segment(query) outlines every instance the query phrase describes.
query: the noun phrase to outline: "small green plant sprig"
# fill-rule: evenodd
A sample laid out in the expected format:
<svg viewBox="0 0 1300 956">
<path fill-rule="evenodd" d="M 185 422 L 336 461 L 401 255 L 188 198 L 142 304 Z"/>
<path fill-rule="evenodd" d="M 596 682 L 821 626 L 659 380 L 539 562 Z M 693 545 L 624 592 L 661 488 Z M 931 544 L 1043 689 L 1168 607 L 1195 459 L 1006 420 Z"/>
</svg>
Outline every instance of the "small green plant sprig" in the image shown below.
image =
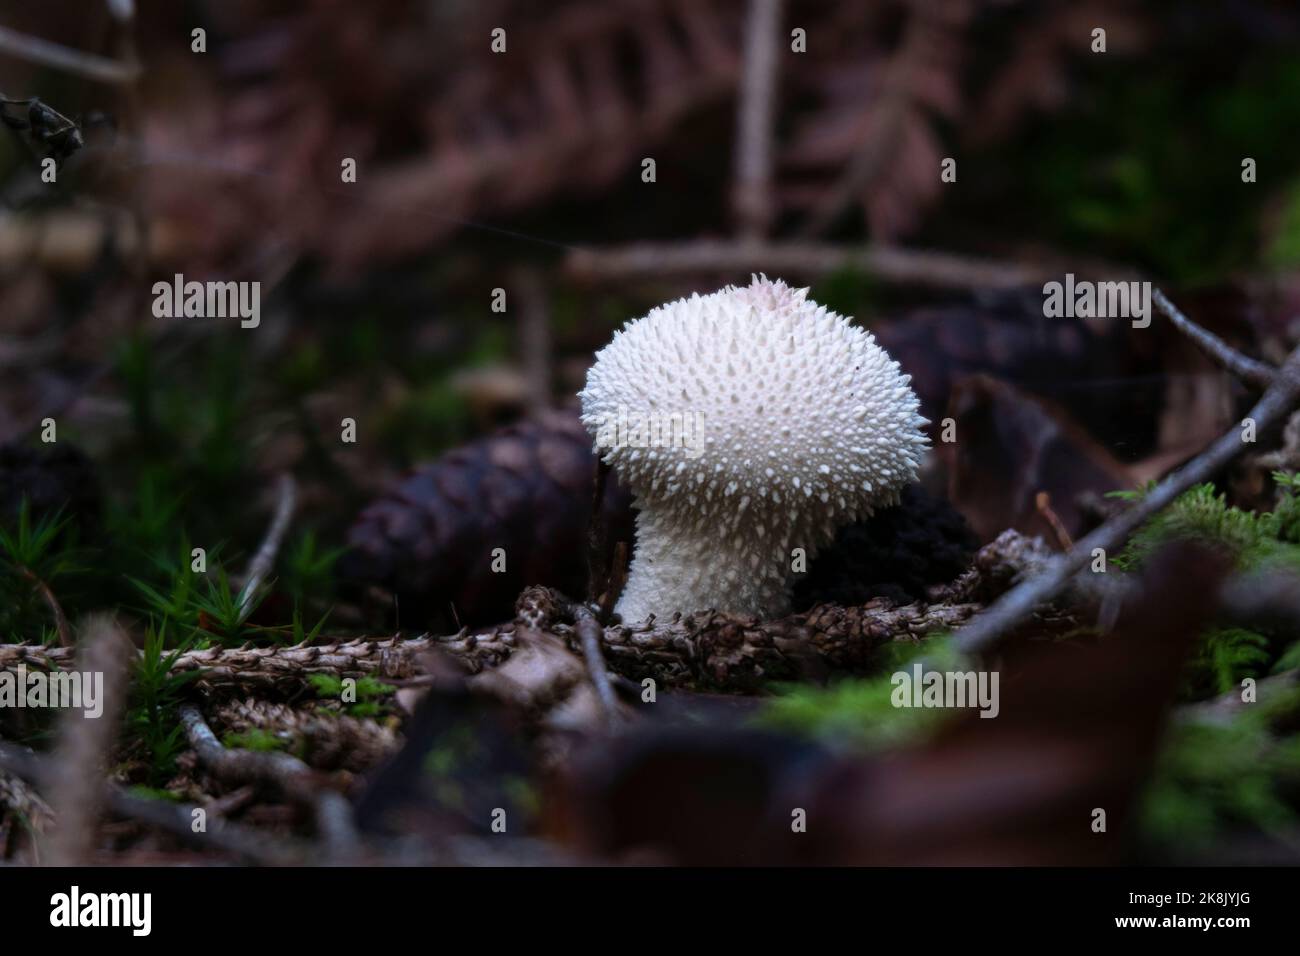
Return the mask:
<svg viewBox="0 0 1300 956">
<path fill-rule="evenodd" d="M 283 572 L 278 585 L 298 602 L 307 602 L 320 595 L 329 593 L 333 583 L 333 569 L 336 562 L 344 554 L 345 548 L 326 549 L 321 547 L 314 531 L 306 530 L 284 556 Z"/>
<path fill-rule="evenodd" d="M 1279 538 L 1280 522 L 1278 512 L 1255 513 L 1228 506 L 1224 495 L 1207 483 L 1191 488 L 1137 531 L 1123 551 L 1113 559 L 1113 564 L 1122 570 L 1137 570 L 1156 551 L 1168 542 L 1183 539 L 1198 540 L 1231 553 L 1240 568 L 1250 568 L 1277 560 L 1300 563 L 1300 552 Z M 1130 501 L 1140 500 L 1154 486 L 1149 484 L 1142 489 L 1110 493 L 1109 497 Z"/>
<path fill-rule="evenodd" d="M 248 623 L 270 591 L 264 586 L 248 596 L 233 586 L 224 567 L 218 564 L 214 572 L 200 573 L 193 569 L 188 544 L 182 544 L 179 560 L 158 561 L 162 580 L 153 582 L 138 578 L 131 580 L 145 601 L 144 613 L 154 620 L 169 620 L 188 637 L 203 645 L 216 642 L 225 646 L 239 645 L 266 633 L 266 629 Z M 215 560 L 217 555 L 215 548 L 209 560 Z"/>
<path fill-rule="evenodd" d="M 1189 664 L 1189 673 L 1184 691 L 1184 698 L 1198 699 L 1239 689 L 1244 678 L 1257 676 L 1263 672 L 1272 658 L 1269 637 L 1244 628 L 1214 628 L 1204 634 Z"/>
<path fill-rule="evenodd" d="M 916 659 L 923 658 L 928 668 L 960 669 L 961 658 L 945 636 L 934 636 L 920 643 L 891 643 L 883 649 L 879 663 L 882 672 L 874 677 L 841 679 L 826 686 L 802 684 L 783 685 L 757 716 L 760 725 L 814 737 L 828 743 L 845 745 L 858 750 L 876 750 L 899 746 L 921 739 L 942 721 L 945 712 L 936 709 L 895 707 L 891 700 L 895 687 L 892 679 L 894 672 L 909 667 Z"/>
<path fill-rule="evenodd" d="M 1275 471 L 1272 476 L 1279 489 L 1279 499 L 1272 513 L 1278 538 L 1287 543 L 1300 545 L 1300 474 Z"/>
<path fill-rule="evenodd" d="M 355 695 L 353 700 L 347 700 L 345 680 L 330 674 L 313 674 L 308 678 L 315 690 L 318 698 L 343 702 L 342 710 L 345 714 L 355 717 L 375 717 L 385 715 L 390 709 L 387 699 L 396 691 L 395 687 L 367 675 L 355 680 Z"/>
<path fill-rule="evenodd" d="M 1112 563 L 1123 571 L 1139 569 L 1154 552 L 1170 541 L 1192 538 L 1228 552 L 1239 569 L 1247 570 L 1284 564 L 1300 570 L 1300 477 L 1281 471 L 1272 473 L 1280 495 L 1273 512 L 1255 513 L 1228 506 L 1224 495 L 1206 483 L 1190 489 L 1140 529 Z M 1196 700 L 1235 689 L 1244 678 L 1259 676 L 1280 653 L 1276 638 L 1243 628 L 1213 628 L 1203 634 L 1190 661 L 1181 696 L 1186 700 Z M 1138 490 L 1111 493 L 1111 497 L 1129 501 L 1141 500 L 1155 484 L 1149 483 Z"/>
<path fill-rule="evenodd" d="M 33 634 L 40 634 L 46 643 L 66 627 L 62 609 L 55 595 L 55 584 L 72 575 L 84 572 L 73 535 L 67 533 L 69 522 L 60 510 L 32 521 L 27 499 L 20 502 L 17 520 L 11 529 L 0 525 L 0 603 L 0 626 L 9 639 L 15 641 L 30 640 Z M 50 626 L 51 615 L 55 626 Z"/>
<path fill-rule="evenodd" d="M 178 717 L 178 708 L 184 689 L 199 675 L 198 671 L 175 672 L 173 668 L 178 659 L 191 645 L 191 641 L 182 641 L 174 650 L 166 652 L 168 624 L 164 621 L 160 627 L 147 626 L 142 651 L 135 665 L 131 683 L 131 692 L 126 717 L 128 731 L 139 743 L 146 754 L 149 786 L 160 787 L 175 773 L 177 757 L 184 747 L 183 730 Z"/>
<path fill-rule="evenodd" d="M 267 730 L 260 728 L 251 728 L 247 730 L 227 733 L 222 737 L 222 742 L 227 748 L 250 750 L 258 752 L 273 752 L 287 749 L 288 741 Z"/>
</svg>

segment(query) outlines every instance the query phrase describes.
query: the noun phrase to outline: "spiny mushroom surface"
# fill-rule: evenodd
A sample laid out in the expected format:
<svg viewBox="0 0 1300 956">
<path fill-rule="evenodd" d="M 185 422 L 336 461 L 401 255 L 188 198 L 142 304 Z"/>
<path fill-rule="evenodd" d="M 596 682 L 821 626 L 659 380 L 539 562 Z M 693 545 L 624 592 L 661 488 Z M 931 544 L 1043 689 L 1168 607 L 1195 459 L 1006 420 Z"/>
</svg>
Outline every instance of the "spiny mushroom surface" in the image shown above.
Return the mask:
<svg viewBox="0 0 1300 956">
<path fill-rule="evenodd" d="M 626 324 L 598 354 L 581 393 L 583 421 L 595 439 L 596 450 L 636 496 L 636 546 L 626 585 L 616 609 L 626 622 L 708 609 L 766 617 L 788 610 L 790 581 L 798 563 L 832 540 L 838 527 L 897 502 L 900 489 L 914 480 L 927 443 L 910 380 L 867 332 L 807 298 L 807 291 L 756 276 L 749 286 L 674 301 Z"/>
</svg>

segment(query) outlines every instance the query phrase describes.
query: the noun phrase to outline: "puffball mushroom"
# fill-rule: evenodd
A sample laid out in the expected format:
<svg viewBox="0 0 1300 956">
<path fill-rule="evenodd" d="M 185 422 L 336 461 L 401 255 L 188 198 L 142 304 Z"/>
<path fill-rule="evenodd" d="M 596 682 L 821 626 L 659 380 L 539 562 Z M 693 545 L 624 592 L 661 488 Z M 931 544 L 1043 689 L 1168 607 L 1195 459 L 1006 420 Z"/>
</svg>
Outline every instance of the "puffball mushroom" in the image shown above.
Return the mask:
<svg viewBox="0 0 1300 956">
<path fill-rule="evenodd" d="M 869 333 L 807 298 L 807 291 L 756 276 L 750 285 L 670 302 L 625 325 L 597 355 L 581 393 L 583 422 L 594 438 L 596 451 L 636 497 L 636 545 L 625 588 L 616 608 L 625 622 L 708 609 L 759 616 L 785 614 L 796 561 L 832 541 L 837 528 L 897 502 L 900 489 L 913 481 L 927 445 L 918 399 L 905 376 Z"/>
</svg>

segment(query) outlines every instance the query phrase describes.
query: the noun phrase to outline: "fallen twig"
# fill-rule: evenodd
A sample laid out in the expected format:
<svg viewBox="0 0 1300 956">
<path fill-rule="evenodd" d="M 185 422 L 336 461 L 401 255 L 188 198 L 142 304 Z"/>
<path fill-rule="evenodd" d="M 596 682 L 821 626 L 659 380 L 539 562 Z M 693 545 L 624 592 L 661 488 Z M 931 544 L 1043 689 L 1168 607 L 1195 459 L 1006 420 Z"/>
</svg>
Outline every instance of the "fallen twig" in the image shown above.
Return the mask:
<svg viewBox="0 0 1300 956">
<path fill-rule="evenodd" d="M 303 862 L 309 857 L 304 848 L 227 821 L 209 812 L 205 828 L 196 831 L 194 824 L 198 807 L 136 796 L 113 784 L 104 784 L 102 800 L 112 814 L 167 831 L 195 846 L 213 848 L 234 854 L 250 862 L 265 865 L 290 865 Z M 50 786 L 56 778 L 55 761 L 53 757 L 37 754 L 12 744 L 0 742 L 0 769 L 15 779 L 28 781 L 39 786 Z"/>
<path fill-rule="evenodd" d="M 245 581 L 238 598 L 241 612 L 246 614 L 251 607 L 257 590 L 271 571 L 284 537 L 287 532 L 296 504 L 296 484 L 290 474 L 281 474 L 277 483 L 277 501 L 272 520 L 265 537 L 249 565 Z"/>
<path fill-rule="evenodd" d="M 750 0 L 747 16 L 743 67 L 739 92 L 733 204 L 741 237 L 756 240 L 767 233 L 775 212 L 772 197 L 772 146 L 779 59 L 778 55 L 782 0 Z"/>
<path fill-rule="evenodd" d="M 1051 504 L 1050 494 L 1045 491 L 1039 491 L 1035 497 L 1035 503 L 1036 509 L 1051 529 L 1058 542 L 1063 550 L 1068 550 L 1073 547 L 1073 541 L 1069 532 L 1062 522 Z"/>
<path fill-rule="evenodd" d="M 0 52 L 37 64 L 62 70 L 88 79 L 111 84 L 131 83 L 140 74 L 140 65 L 134 62 L 125 63 L 88 53 L 23 33 L 0 25 Z"/>
<path fill-rule="evenodd" d="M 608 669 L 601 648 L 604 631 L 592 612 L 586 605 L 574 604 L 572 608 L 575 619 L 575 627 L 589 676 L 595 688 L 607 724 L 612 729 L 617 720 L 618 702 L 609 678 Z"/>
<path fill-rule="evenodd" d="M 28 568 L 20 566 L 15 569 L 21 577 L 28 582 L 38 591 L 49 608 L 53 617 L 61 646 L 70 648 L 73 644 L 71 628 L 60 603 L 48 584 Z"/>
<path fill-rule="evenodd" d="M 1245 449 L 1238 426 L 1234 426 L 1188 464 L 1166 478 L 1132 507 L 1114 516 L 1077 543 L 1071 551 L 1051 559 L 1041 572 L 1011 590 L 957 634 L 955 643 L 962 652 L 973 654 L 985 652 L 1004 635 L 1029 616 L 1036 607 L 1060 593 L 1073 577 L 1093 560 L 1096 548 L 1109 554 L 1122 546 L 1133 532 L 1192 486 L 1208 480 Z M 1300 351 L 1298 347 L 1288 358 L 1265 393 L 1247 415 L 1259 432 L 1265 430 L 1286 416 L 1300 401 Z"/>
<path fill-rule="evenodd" d="M 51 828 L 55 820 L 53 812 L 45 801 L 21 776 L 0 763 L 0 816 L 7 812 L 15 814 L 37 835 L 42 835 Z M 0 862 L 4 858 L 0 852 Z"/>
<path fill-rule="evenodd" d="M 761 272 L 786 276 L 814 277 L 845 269 L 855 269 L 883 281 L 961 289 L 1013 288 L 1043 283 L 1062 271 L 1049 265 L 1029 265 L 963 256 L 944 252 L 913 250 L 874 244 L 857 246 L 812 242 L 772 242 L 701 240 L 667 244 L 640 243 L 609 249 L 579 249 L 569 254 L 564 267 L 570 278 L 582 281 L 618 281 L 718 273 L 751 274 Z"/>
<path fill-rule="evenodd" d="M 217 648 L 190 650 L 177 657 L 173 671 L 203 671 L 199 684 L 207 690 L 226 689 L 274 691 L 279 688 L 297 691 L 312 674 L 402 676 L 413 666 L 413 655 L 436 646 L 456 656 L 483 659 L 495 650 L 503 659 L 511 650 L 502 640 L 483 635 L 460 638 L 394 638 L 379 640 L 362 638 L 312 646 Z M 49 670 L 68 666 L 74 657 L 69 649 L 30 644 L 0 644 L 0 669 L 12 669 L 21 666 Z"/>
<path fill-rule="evenodd" d="M 350 806 L 342 795 L 324 786 L 324 776 L 297 758 L 285 753 L 261 752 L 225 747 L 217 738 L 196 706 L 184 704 L 180 710 L 180 719 L 187 738 L 202 765 L 217 778 L 236 784 L 255 782 L 272 784 L 289 797 L 312 808 L 318 829 L 325 839 L 328 858 L 333 862 L 354 857 L 358 843 Z"/>
<path fill-rule="evenodd" d="M 986 602 L 1049 561 L 1050 554 L 1040 541 L 1008 531 L 978 552 L 971 568 L 933 602 L 895 607 L 881 600 L 848 609 L 826 604 L 807 612 L 769 621 L 706 612 L 636 625 L 614 625 L 604 628 L 601 650 L 610 671 L 637 680 L 652 677 L 661 685 L 737 691 L 759 688 L 771 680 L 796 678 L 809 665 L 848 672 L 868 672 L 880 645 L 891 640 L 913 640 L 964 625 Z M 432 649 L 458 659 L 473 673 L 505 662 L 515 650 L 514 622 L 472 634 L 410 638 L 364 639 L 288 647 L 207 648 L 183 652 L 172 667 L 176 671 L 202 670 L 199 686 L 209 691 L 298 692 L 311 675 L 409 677 L 421 671 L 421 656 Z M 582 640 L 564 613 L 564 601 L 545 588 L 529 588 L 516 604 L 519 622 L 551 632 L 579 651 Z M 0 668 L 56 668 L 71 659 L 66 649 L 29 644 L 0 645 Z M 1067 614 L 1044 613 L 1043 624 L 1067 626 Z"/>
<path fill-rule="evenodd" d="M 1263 389 L 1268 388 L 1277 377 L 1277 370 L 1267 364 L 1250 358 L 1237 351 L 1220 338 L 1189 319 L 1168 299 L 1160 289 L 1156 288 L 1152 290 L 1152 301 L 1171 321 L 1177 329 L 1193 341 L 1205 354 L 1222 367 L 1242 380 Z"/>
</svg>

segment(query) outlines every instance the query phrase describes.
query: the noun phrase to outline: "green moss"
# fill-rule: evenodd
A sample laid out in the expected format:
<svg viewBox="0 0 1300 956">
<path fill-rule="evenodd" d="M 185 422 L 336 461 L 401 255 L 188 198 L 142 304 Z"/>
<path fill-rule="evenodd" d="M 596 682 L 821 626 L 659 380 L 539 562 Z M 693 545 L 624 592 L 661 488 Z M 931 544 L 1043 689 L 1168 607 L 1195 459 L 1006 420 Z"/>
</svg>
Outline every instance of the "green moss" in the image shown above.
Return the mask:
<svg viewBox="0 0 1300 956">
<path fill-rule="evenodd" d="M 355 679 L 354 700 L 343 700 L 346 688 L 344 681 L 353 679 L 343 679 L 327 674 L 315 674 L 308 677 L 318 697 L 324 699 L 342 700 L 344 704 L 344 712 L 353 717 L 376 717 L 388 712 L 387 698 L 395 692 L 395 687 L 368 676 Z"/>
<path fill-rule="evenodd" d="M 1113 559 L 1113 564 L 1122 570 L 1136 570 L 1156 551 L 1173 540 L 1195 540 L 1224 550 L 1232 556 L 1239 570 L 1255 569 L 1266 565 L 1279 564 L 1300 568 L 1300 507 L 1292 480 L 1283 473 L 1275 473 L 1281 496 L 1275 511 L 1257 514 L 1228 506 L 1224 495 L 1216 492 L 1212 484 L 1203 484 L 1190 489 L 1139 529 L 1121 553 Z M 1148 485 L 1140 490 L 1112 493 L 1112 497 L 1133 501 L 1140 500 L 1154 485 Z"/>
<path fill-rule="evenodd" d="M 1288 778 L 1294 783 L 1300 768 L 1300 738 L 1276 736 L 1278 729 L 1291 724 L 1300 709 L 1300 688 L 1290 687 L 1254 704 L 1247 704 L 1226 725 L 1196 721 L 1178 724 L 1171 730 L 1142 803 L 1139 818 L 1140 833 L 1157 846 L 1182 849 L 1203 847 L 1232 831 L 1246 829 L 1280 836 L 1298 824 L 1296 812 L 1284 796 Z"/>
<path fill-rule="evenodd" d="M 898 746 L 924 737 L 951 712 L 932 708 L 895 707 L 890 698 L 896 688 L 891 679 L 895 672 L 923 657 L 928 666 L 944 670 L 961 669 L 961 660 L 946 639 L 938 638 L 915 644 L 897 642 L 888 646 L 882 655 L 880 676 L 838 680 L 824 687 L 795 684 L 778 686 L 778 695 L 768 703 L 757 719 L 761 725 L 815 737 L 826 741 L 869 750 Z"/>
<path fill-rule="evenodd" d="M 1165 54 L 1130 60 L 1120 56 L 1085 58 L 1074 64 L 1088 93 L 1057 119 L 1028 124 L 1021 135 L 986 156 L 973 158 L 975 181 L 1000 181 L 1003 189 L 1016 188 L 1020 201 L 1008 210 L 1056 246 L 1105 251 L 1114 260 L 1137 263 L 1155 273 L 1186 283 L 1206 282 L 1257 262 L 1260 215 L 1281 182 L 1294 181 L 1300 132 L 1300 61 L 1279 52 L 1265 51 L 1223 69 L 1205 70 L 1191 64 L 1214 62 L 1213 54 L 1197 45 L 1224 42 L 1218 39 L 1171 40 Z M 1267 255 L 1278 264 L 1293 262 L 1298 249 L 1295 198 L 1288 205 L 1283 229 Z M 1250 156 L 1258 161 L 1258 184 L 1241 182 L 1241 160 Z M 1012 183 L 1003 168 L 1026 171 Z"/>
<path fill-rule="evenodd" d="M 1189 665 L 1189 671 L 1185 684 L 1188 689 L 1186 696 L 1197 699 L 1216 694 L 1224 694 L 1239 688 L 1244 678 L 1258 676 L 1263 673 L 1272 657 L 1269 651 L 1270 640 L 1263 634 L 1240 628 L 1217 628 L 1209 631 L 1203 636 Z"/>
<path fill-rule="evenodd" d="M 147 783 L 161 787 L 175 772 L 177 758 L 185 746 L 182 727 L 179 722 L 178 709 L 181 698 L 188 684 L 199 676 L 198 670 L 175 672 L 173 668 L 180 655 L 189 645 L 185 643 L 167 653 L 168 629 L 165 621 L 160 627 L 147 627 L 142 652 L 134 667 L 125 724 L 129 744 L 133 743 L 143 750 L 147 764 Z"/>
<path fill-rule="evenodd" d="M 260 728 L 251 728 L 245 731 L 229 733 L 222 737 L 222 742 L 226 747 L 234 749 L 242 749 L 260 752 L 269 752 L 287 749 L 288 742 L 270 732 Z"/>
<path fill-rule="evenodd" d="M 1208 483 L 1192 488 L 1139 529 L 1112 563 L 1123 571 L 1136 571 L 1160 548 L 1175 540 L 1195 540 L 1228 552 L 1239 571 L 1254 570 L 1262 567 L 1281 565 L 1300 569 L 1300 548 L 1295 541 L 1300 534 L 1300 505 L 1296 498 L 1297 483 L 1294 477 L 1280 472 L 1273 475 L 1281 495 L 1274 511 L 1258 514 L 1227 506 L 1225 496 Z M 1265 674 L 1275 658 L 1298 661 L 1295 649 L 1281 653 L 1277 636 L 1238 628 L 1219 628 L 1206 631 L 1190 660 L 1182 691 L 1183 699 L 1196 700 L 1234 690 L 1243 678 Z M 1114 493 L 1114 497 L 1137 502 L 1154 487 L 1150 484 L 1138 490 Z"/>
<path fill-rule="evenodd" d="M 179 795 L 165 789 L 156 787 L 140 786 L 132 786 L 127 790 L 131 795 L 147 799 L 161 800 L 171 802 L 182 802 L 183 798 Z"/>
<path fill-rule="evenodd" d="M 1300 544 L 1300 475 L 1274 471 L 1273 477 L 1279 488 L 1281 496 L 1273 512 L 1274 529 L 1279 540 L 1291 544 Z"/>
<path fill-rule="evenodd" d="M 1136 532 L 1126 547 L 1112 562 L 1122 570 L 1136 570 L 1156 551 L 1171 541 L 1192 539 L 1230 552 L 1241 568 L 1252 567 L 1274 560 L 1293 558 L 1285 544 L 1278 540 L 1278 520 L 1272 513 L 1258 514 L 1227 506 L 1225 496 L 1216 492 L 1212 484 L 1203 484 L 1190 489 Z M 1145 491 L 1126 493 L 1122 497 L 1141 497 Z"/>
<path fill-rule="evenodd" d="M 24 498 L 20 503 L 17 519 L 12 528 L 0 524 L 0 634 L 14 641 L 29 641 L 41 635 L 55 634 L 53 612 L 43 593 L 43 587 L 58 595 L 70 577 L 74 579 L 85 573 L 74 526 L 58 512 L 32 521 L 27 502 Z M 64 607 L 65 613 L 76 608 Z"/>
</svg>

